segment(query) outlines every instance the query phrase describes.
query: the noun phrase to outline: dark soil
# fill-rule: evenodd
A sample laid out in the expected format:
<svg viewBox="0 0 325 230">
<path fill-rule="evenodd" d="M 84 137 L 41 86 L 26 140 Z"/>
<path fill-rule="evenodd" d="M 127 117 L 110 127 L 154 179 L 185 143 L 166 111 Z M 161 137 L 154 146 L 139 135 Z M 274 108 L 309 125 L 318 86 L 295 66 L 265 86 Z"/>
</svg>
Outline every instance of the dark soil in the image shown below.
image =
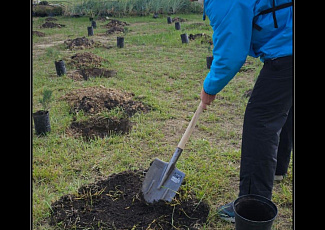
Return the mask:
<svg viewBox="0 0 325 230">
<path fill-rule="evenodd" d="M 108 29 L 105 34 L 107 35 L 115 33 L 124 33 L 125 31 L 124 27 L 130 24 L 126 23 L 128 22 L 118 21 L 120 20 L 111 19 L 110 22 L 104 25 L 103 26 L 103 27 L 108 28 Z"/>
<path fill-rule="evenodd" d="M 103 64 L 101 63 L 107 62 L 108 64 L 108 60 L 105 59 L 90 52 L 85 52 L 81 53 L 76 53 L 75 55 L 71 56 L 69 60 L 67 60 L 67 64 L 71 66 L 72 67 L 79 69 L 83 69 L 93 67 L 99 67 Z"/>
<path fill-rule="evenodd" d="M 115 33 L 124 33 L 125 31 L 125 29 L 124 28 L 119 26 L 114 26 L 116 27 L 112 27 L 106 31 L 106 33 L 107 35 Z"/>
<path fill-rule="evenodd" d="M 211 45 L 213 45 L 212 37 L 204 33 L 199 33 L 197 34 L 189 34 L 189 40 L 194 40 L 199 39 L 201 40 L 201 44 L 206 43 L 207 43 Z"/>
<path fill-rule="evenodd" d="M 131 130 L 131 123 L 129 118 L 111 118 L 94 116 L 89 119 L 85 121 L 76 122 L 76 121 L 72 122 L 70 126 L 66 132 L 76 137 L 82 136 L 85 140 L 90 140 L 96 137 L 103 138 L 110 135 L 115 134 L 115 135 L 126 134 Z"/>
<path fill-rule="evenodd" d="M 174 17 L 173 19 L 172 17 L 172 22 L 184 22 L 189 20 L 178 17 Z"/>
<path fill-rule="evenodd" d="M 89 52 L 86 52 L 82 53 L 78 53 L 72 56 L 71 57 L 71 58 L 67 60 L 67 65 L 73 68 L 77 68 L 78 69 L 67 74 L 68 76 L 69 77 L 76 81 L 87 80 L 92 77 L 105 77 L 107 78 L 116 76 L 117 72 L 117 71 L 104 68 L 98 68 L 102 66 L 102 63 L 109 63 L 107 60 Z"/>
<path fill-rule="evenodd" d="M 85 37 L 80 37 L 82 38 L 71 39 L 67 39 L 69 40 L 64 41 L 64 43 L 67 47 L 67 48 L 71 50 L 76 49 L 83 49 L 97 47 L 103 47 L 103 45 L 99 42 L 95 42 L 91 39 L 89 39 Z"/>
<path fill-rule="evenodd" d="M 72 113 L 77 113 L 82 110 L 87 114 L 96 114 L 100 112 L 109 110 L 114 109 L 118 107 L 124 111 L 128 116 L 133 116 L 137 112 L 142 112 L 147 113 L 150 109 L 150 107 L 145 105 L 139 101 L 133 101 L 132 98 L 135 94 L 120 91 L 115 89 L 108 88 L 102 87 L 88 87 L 74 90 L 65 95 L 62 99 L 67 100 L 70 105 Z"/>
<path fill-rule="evenodd" d="M 44 20 L 48 22 L 53 21 L 57 21 L 58 19 L 57 18 L 49 17 Z"/>
<path fill-rule="evenodd" d="M 32 31 L 32 35 L 35 36 L 33 35 L 40 37 L 45 37 L 45 33 L 37 31 Z"/>
<path fill-rule="evenodd" d="M 106 78 L 113 77 L 117 75 L 117 71 L 104 68 L 86 68 L 88 69 L 83 69 L 74 71 L 68 74 L 68 77 L 72 78 L 72 79 L 77 81 L 86 80 L 93 77 L 102 77 Z"/>
<path fill-rule="evenodd" d="M 114 174 L 105 179 L 93 184 L 86 185 L 81 187 L 76 194 L 65 195 L 51 205 L 51 211 L 50 224 L 61 227 L 59 229 L 106 229 L 131 230 L 159 229 L 163 230 L 176 229 L 198 229 L 206 222 L 209 211 L 209 206 L 204 202 L 195 198 L 189 191 L 185 197 L 183 190 L 179 192 L 171 203 L 160 201 L 153 204 L 146 203 L 142 197 L 141 192 L 141 188 L 144 177 L 144 171 L 140 170 L 138 171 L 126 171 L 118 174 Z"/>
<path fill-rule="evenodd" d="M 61 24 L 59 24 L 47 21 L 48 22 L 46 22 L 39 27 L 42 28 L 58 28 L 65 27 L 65 25 Z"/>
<path fill-rule="evenodd" d="M 111 21 L 105 25 L 102 25 L 107 28 L 116 27 L 122 27 L 130 25 L 126 22 L 121 21 L 113 19 L 111 19 Z"/>
</svg>

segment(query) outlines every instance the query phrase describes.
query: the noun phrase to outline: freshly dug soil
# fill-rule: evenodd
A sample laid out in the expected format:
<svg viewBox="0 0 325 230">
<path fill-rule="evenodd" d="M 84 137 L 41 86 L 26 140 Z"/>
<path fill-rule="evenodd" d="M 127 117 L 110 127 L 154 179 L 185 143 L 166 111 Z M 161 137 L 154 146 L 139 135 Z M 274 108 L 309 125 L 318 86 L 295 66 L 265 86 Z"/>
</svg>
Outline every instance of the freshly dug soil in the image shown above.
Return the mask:
<svg viewBox="0 0 325 230">
<path fill-rule="evenodd" d="M 189 34 L 189 40 L 194 40 L 199 39 L 201 40 L 201 44 L 206 43 L 207 43 L 211 45 L 213 45 L 212 37 L 204 33 L 199 33 L 197 34 Z"/>
<path fill-rule="evenodd" d="M 108 29 L 105 34 L 108 35 L 116 33 L 124 33 L 125 31 L 124 27 L 130 24 L 127 23 L 122 21 L 121 21 L 113 19 L 111 19 L 110 22 L 102 26 L 103 27 L 108 28 Z"/>
<path fill-rule="evenodd" d="M 96 116 L 94 116 L 85 121 L 76 122 L 76 121 L 72 122 L 70 126 L 66 132 L 71 135 L 77 137 L 81 136 L 86 140 L 90 140 L 96 138 L 94 137 L 104 138 L 105 136 L 109 136 L 113 134 L 128 134 L 131 129 L 131 123 L 129 118 L 111 118 Z"/>
<path fill-rule="evenodd" d="M 127 22 L 119 21 L 120 20 L 111 19 L 110 22 L 103 26 L 107 28 L 116 27 L 123 27 L 129 25 Z"/>
<path fill-rule="evenodd" d="M 78 69 L 69 73 L 68 74 L 68 78 L 69 77 L 76 81 L 87 80 L 92 77 L 105 77 L 107 78 L 116 76 L 117 72 L 117 71 L 104 68 L 98 68 L 102 66 L 102 63 L 108 63 L 108 60 L 107 60 L 89 52 L 84 52 L 82 53 L 78 53 L 70 57 L 71 58 L 67 60 L 67 65 L 73 68 L 77 68 Z"/>
<path fill-rule="evenodd" d="M 32 35 L 35 36 L 33 35 L 40 37 L 45 37 L 45 33 L 37 31 L 32 31 Z"/>
<path fill-rule="evenodd" d="M 117 75 L 117 71 L 104 68 L 88 68 L 86 69 L 76 70 L 70 73 L 68 73 L 68 77 L 76 81 L 88 80 L 89 78 L 96 77 L 102 77 L 106 78 L 113 77 Z"/>
<path fill-rule="evenodd" d="M 70 59 L 66 63 L 72 67 L 79 69 L 83 69 L 91 67 L 100 67 L 104 61 L 108 63 L 108 60 L 105 59 L 90 52 L 84 52 L 82 53 L 77 53 L 70 57 Z"/>
<path fill-rule="evenodd" d="M 42 28 L 57 28 L 55 27 L 59 28 L 64 27 L 66 26 L 62 24 L 59 24 L 47 21 L 48 22 L 46 22 L 39 27 Z"/>
<path fill-rule="evenodd" d="M 174 17 L 176 18 L 172 18 L 172 22 L 184 22 L 189 20 L 178 17 Z"/>
<path fill-rule="evenodd" d="M 89 39 L 85 37 L 80 37 L 82 38 L 71 39 L 67 39 L 69 40 L 64 41 L 64 43 L 67 47 L 67 48 L 71 50 L 76 49 L 83 49 L 97 47 L 102 47 L 103 45 L 101 43 L 97 42 L 95 42 L 91 39 Z"/>
<path fill-rule="evenodd" d="M 61 98 L 67 100 L 70 105 L 72 114 L 82 110 L 87 114 L 96 114 L 102 111 L 109 110 L 113 109 L 117 107 L 121 108 L 129 116 L 133 116 L 135 113 L 140 111 L 145 113 L 150 110 L 149 106 L 144 105 L 141 101 L 133 101 L 132 98 L 135 94 L 120 91 L 115 89 L 108 88 L 102 87 L 92 87 L 77 89 L 70 92 Z"/>
<path fill-rule="evenodd" d="M 141 192 L 141 188 L 145 171 L 139 170 L 137 171 L 126 171 L 118 174 L 114 174 L 105 179 L 93 184 L 86 185 L 81 187 L 76 194 L 65 195 L 51 205 L 52 214 L 51 212 L 50 225 L 60 226 L 60 229 L 96 229 L 140 230 L 153 229 L 157 230 L 180 229 L 198 229 L 206 222 L 209 211 L 209 206 L 203 201 L 196 199 L 194 195 L 187 191 L 187 197 L 185 198 L 182 189 L 171 203 L 161 201 L 151 204 L 146 203 L 143 198 Z"/>
</svg>

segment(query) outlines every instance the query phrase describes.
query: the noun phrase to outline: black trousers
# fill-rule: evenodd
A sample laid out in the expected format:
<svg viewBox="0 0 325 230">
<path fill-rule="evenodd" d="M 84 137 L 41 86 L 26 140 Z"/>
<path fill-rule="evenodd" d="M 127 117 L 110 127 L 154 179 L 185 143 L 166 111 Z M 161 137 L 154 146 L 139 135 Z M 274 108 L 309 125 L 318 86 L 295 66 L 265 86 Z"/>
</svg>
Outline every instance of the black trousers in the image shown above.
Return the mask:
<svg viewBox="0 0 325 230">
<path fill-rule="evenodd" d="M 291 55 L 290 57 L 284 57 L 273 60 L 266 60 L 256 82 L 245 111 L 242 139 L 241 166 L 240 167 L 240 189 L 239 196 L 250 194 L 256 194 L 271 199 L 273 186 L 274 176 L 276 173 L 282 175 L 286 173 L 289 164 L 292 144 L 292 113 L 293 87 L 293 59 Z"/>
</svg>

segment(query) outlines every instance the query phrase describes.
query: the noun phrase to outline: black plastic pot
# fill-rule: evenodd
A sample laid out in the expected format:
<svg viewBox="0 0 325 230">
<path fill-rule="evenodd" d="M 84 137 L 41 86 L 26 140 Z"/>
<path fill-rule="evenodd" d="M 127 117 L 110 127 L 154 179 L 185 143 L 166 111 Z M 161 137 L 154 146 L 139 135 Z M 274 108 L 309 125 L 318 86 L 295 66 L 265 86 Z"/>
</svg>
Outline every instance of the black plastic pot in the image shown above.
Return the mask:
<svg viewBox="0 0 325 230">
<path fill-rule="evenodd" d="M 189 43 L 188 35 L 186 33 L 184 34 L 179 35 L 181 36 L 182 43 Z"/>
<path fill-rule="evenodd" d="M 124 37 L 117 37 L 117 47 L 122 48 L 124 47 Z"/>
<path fill-rule="evenodd" d="M 181 26 L 180 28 L 180 22 L 175 22 L 175 28 L 176 30 L 180 30 Z"/>
<path fill-rule="evenodd" d="M 62 75 L 66 74 L 66 69 L 65 64 L 63 60 L 58 60 L 60 61 L 55 61 L 55 65 L 56 71 L 58 76 L 62 76 Z"/>
<path fill-rule="evenodd" d="M 91 24 L 93 28 L 97 28 L 97 26 L 96 21 L 92 20 L 91 23 Z"/>
<path fill-rule="evenodd" d="M 235 230 L 271 230 L 273 222 L 277 215 L 277 208 L 275 204 L 270 200 L 262 196 L 250 194 L 249 195 L 245 195 L 238 198 L 234 201 L 235 221 Z"/>
<path fill-rule="evenodd" d="M 213 56 L 208 56 L 207 58 L 206 56 L 206 61 L 207 69 L 211 69 L 210 68 L 212 64 L 213 58 Z"/>
<path fill-rule="evenodd" d="M 88 36 L 93 36 L 94 35 L 93 31 L 93 27 L 91 26 L 89 27 L 87 27 L 88 32 Z"/>
<path fill-rule="evenodd" d="M 49 111 L 42 110 L 36 111 L 38 112 L 33 113 L 33 117 L 35 129 L 37 135 L 44 135 L 47 133 L 51 131 L 50 121 L 49 116 Z"/>
<path fill-rule="evenodd" d="M 167 17 L 167 23 L 170 24 L 172 23 L 172 21 L 171 17 Z"/>
</svg>

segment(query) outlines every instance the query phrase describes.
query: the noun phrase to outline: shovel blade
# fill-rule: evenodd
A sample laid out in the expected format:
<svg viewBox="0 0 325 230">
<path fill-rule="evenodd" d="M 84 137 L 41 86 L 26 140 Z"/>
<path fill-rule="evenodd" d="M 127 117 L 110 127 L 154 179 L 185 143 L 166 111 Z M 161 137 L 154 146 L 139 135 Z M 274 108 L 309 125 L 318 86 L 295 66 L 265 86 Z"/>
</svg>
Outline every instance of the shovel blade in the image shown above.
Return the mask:
<svg viewBox="0 0 325 230">
<path fill-rule="evenodd" d="M 142 185 L 142 191 L 144 198 L 148 203 L 152 203 L 155 201 L 164 200 L 169 202 L 173 199 L 181 184 L 186 174 L 176 168 L 173 169 L 163 185 L 159 189 L 158 186 L 169 163 L 159 160 L 157 157 L 153 162 L 148 171 Z"/>
</svg>

